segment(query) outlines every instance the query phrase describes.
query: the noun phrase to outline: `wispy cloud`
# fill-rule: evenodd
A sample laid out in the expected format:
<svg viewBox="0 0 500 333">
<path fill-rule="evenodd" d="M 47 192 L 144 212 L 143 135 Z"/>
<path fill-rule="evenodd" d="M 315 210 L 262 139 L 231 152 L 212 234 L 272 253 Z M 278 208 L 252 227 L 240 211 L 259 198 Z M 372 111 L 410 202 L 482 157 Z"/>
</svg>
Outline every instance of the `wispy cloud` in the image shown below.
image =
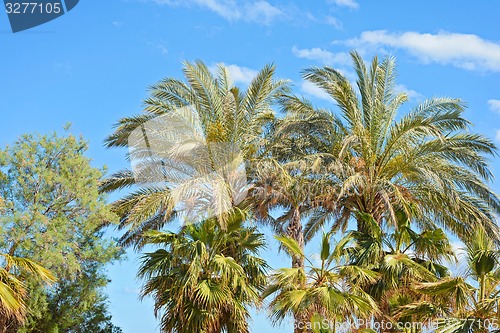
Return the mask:
<svg viewBox="0 0 500 333">
<path fill-rule="evenodd" d="M 357 9 L 359 8 L 359 4 L 354 0 L 328 0 L 328 3 L 332 3 L 338 6 L 351 8 L 352 9 Z"/>
<path fill-rule="evenodd" d="M 164 55 L 168 54 L 168 49 L 161 43 L 160 43 L 156 45 L 156 48 Z"/>
<path fill-rule="evenodd" d="M 500 143 L 500 129 L 496 130 L 496 133 L 495 140 Z"/>
<path fill-rule="evenodd" d="M 488 100 L 488 105 L 490 110 L 496 113 L 500 114 L 500 100 L 493 99 L 489 99 L 491 100 Z"/>
<path fill-rule="evenodd" d="M 140 289 L 134 288 L 125 287 L 124 286 L 123 291 L 125 294 L 135 295 L 139 295 L 140 293 Z"/>
<path fill-rule="evenodd" d="M 327 100 L 331 100 L 331 97 L 323 90 L 314 84 L 308 81 L 303 81 L 301 84 L 301 91 L 307 95 L 315 97 L 320 99 Z"/>
<path fill-rule="evenodd" d="M 244 6 L 244 10 L 242 16 L 245 20 L 255 22 L 261 22 L 265 24 L 269 24 L 284 13 L 278 8 L 272 5 L 266 1 L 258 1 L 251 4 Z"/>
<path fill-rule="evenodd" d="M 344 52 L 334 53 L 320 48 L 302 49 L 297 48 L 295 45 L 292 49 L 292 53 L 297 57 L 316 61 L 322 64 L 331 66 L 332 65 L 351 65 L 351 59 L 348 53 Z"/>
<path fill-rule="evenodd" d="M 241 83 L 246 85 L 250 84 L 253 79 L 258 75 L 258 71 L 247 67 L 241 66 L 234 64 L 229 64 L 220 63 L 227 68 L 232 79 L 236 83 Z M 217 73 L 218 69 L 217 64 L 212 65 L 208 67 L 212 73 Z"/>
<path fill-rule="evenodd" d="M 161 42 L 148 42 L 147 44 L 154 49 L 160 52 L 161 54 L 166 55 L 168 54 L 168 50 L 163 41 L 159 41 Z"/>
<path fill-rule="evenodd" d="M 185 6 L 189 7 L 194 5 L 203 8 L 205 8 L 230 21 L 240 21 L 255 22 L 265 24 L 270 24 L 277 18 L 283 15 L 282 10 L 275 6 L 264 0 L 250 1 L 224 0 L 147 0 L 151 2 L 172 6 Z"/>
<path fill-rule="evenodd" d="M 445 32 L 445 31 L 435 34 L 412 32 L 396 33 L 392 33 L 385 30 L 379 30 L 375 31 L 365 31 L 357 38 L 346 41 L 337 41 L 333 43 L 347 44 L 349 46 L 359 48 L 376 48 L 386 47 L 405 50 L 416 57 L 424 63 L 438 63 L 446 65 L 450 65 L 469 70 L 474 70 L 500 72 L 500 44 L 492 41 L 486 40 L 474 34 L 464 34 Z"/>
<path fill-rule="evenodd" d="M 417 100 L 421 100 L 424 99 L 424 95 L 414 90 L 409 88 L 406 86 L 402 84 L 396 84 L 395 88 L 396 92 L 403 92 L 407 94 L 408 98 Z"/>
<path fill-rule="evenodd" d="M 123 23 L 119 21 L 112 21 L 112 25 L 117 28 L 118 28 L 122 27 Z"/>
<path fill-rule="evenodd" d="M 338 30 L 342 30 L 343 29 L 343 25 L 341 21 L 340 21 L 336 18 L 332 16 L 327 16 L 325 20 L 325 23 L 334 27 Z"/>
</svg>

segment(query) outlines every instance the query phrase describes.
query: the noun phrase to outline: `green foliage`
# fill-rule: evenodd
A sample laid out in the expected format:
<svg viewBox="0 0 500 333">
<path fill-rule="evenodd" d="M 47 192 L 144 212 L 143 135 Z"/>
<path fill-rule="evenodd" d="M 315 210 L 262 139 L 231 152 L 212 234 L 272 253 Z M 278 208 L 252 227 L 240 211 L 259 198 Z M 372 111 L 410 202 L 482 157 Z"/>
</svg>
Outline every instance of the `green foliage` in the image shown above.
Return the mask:
<svg viewBox="0 0 500 333">
<path fill-rule="evenodd" d="M 226 67 L 220 64 L 217 74 L 213 74 L 203 62 L 199 61 L 194 63 L 184 62 L 184 81 L 173 78 L 165 78 L 151 87 L 150 96 L 145 101 L 145 111 L 139 115 L 120 119 L 116 125 L 116 131 L 105 140 L 108 147 L 122 147 L 127 145 L 131 133 L 156 117 L 168 114 L 183 107 L 191 107 L 196 111 L 201 123 L 201 130 L 208 143 L 224 143 L 232 145 L 241 151 L 246 165 L 247 174 L 252 174 L 252 162 L 258 155 L 262 154 L 267 132 L 274 117 L 274 111 L 270 108 L 276 97 L 288 91 L 287 81 L 275 79 L 275 67 L 271 65 L 265 66 L 252 81 L 246 90 L 241 90 L 235 86 Z M 127 230 L 121 240 L 123 245 L 141 245 L 140 238 L 143 231 L 160 229 L 168 222 L 177 217 L 170 188 L 164 186 L 137 189 L 113 204 L 114 210 L 121 218 L 120 228 Z M 101 191 L 113 191 L 137 185 L 132 171 L 126 170 L 115 173 L 102 184 Z M 181 192 L 190 193 L 194 190 L 187 181 Z M 217 219 L 223 227 L 228 216 L 221 214 Z M 178 164 L 172 166 L 166 158 L 161 161 L 174 170 Z M 194 164 L 206 165 L 205 161 L 200 162 L 195 159 Z M 194 128 L 198 127 L 192 120 L 188 125 Z M 195 156 L 189 156 L 192 163 Z M 209 154 L 212 159 L 216 158 Z"/>
<path fill-rule="evenodd" d="M 245 221 L 251 216 L 273 228 L 283 249 L 292 257 L 292 268 L 280 268 L 272 273 L 262 297 L 268 299 L 272 321 L 279 322 L 292 315 L 296 323 L 318 323 L 325 319 L 335 322 L 351 318 L 408 323 L 416 320 L 441 319 L 440 332 L 480 332 L 481 320 L 498 317 L 500 274 L 497 246 L 500 242 L 500 232 L 495 220 L 500 211 L 500 198 L 488 186 L 494 177 L 487 158 L 498 154 L 495 144 L 484 136 L 470 132 L 470 123 L 464 118 L 465 102 L 452 98 L 434 98 L 424 101 L 405 113 L 399 113 L 409 98 L 406 94 L 397 92 L 395 58 L 389 57 L 366 64 L 358 53 L 352 52 L 352 58 L 357 77 L 355 85 L 339 71 L 329 67 L 307 69 L 302 73 L 304 78 L 331 96 L 336 110 L 316 109 L 309 101 L 290 95 L 284 82 L 274 80 L 274 67 L 266 66 L 244 92 L 234 86 L 224 66 L 216 76 L 201 62 L 184 64 L 185 81 L 169 78 L 153 86 L 143 114 L 121 119 L 106 143 L 111 147 L 125 147 L 130 133 L 152 119 L 191 104 L 200 115 L 204 136 L 211 142 L 233 142 L 242 150 L 249 177 L 249 195 L 246 201 L 226 215 L 185 227 L 176 233 L 158 231 L 177 216 L 169 188 L 138 188 L 131 170 L 118 172 L 101 184 L 101 191 L 111 191 L 132 187 L 134 191 L 112 205 L 121 220 L 120 227 L 127 230 L 121 244 L 141 246 L 156 244 L 164 247 L 144 257 L 139 275 L 146 280 L 142 294 L 154 296 L 156 312 L 166 332 L 247 332 L 248 306 L 258 303 L 256 297 L 265 282 L 264 263 L 254 252 L 263 244 L 243 241 L 241 237 L 249 231 L 233 220 Z M 467 243 L 469 271 L 465 277 L 451 277 L 446 262 L 456 259 L 447 236 L 451 233 Z M 323 235 L 316 265 L 304 254 L 305 243 L 326 227 L 330 232 Z M 286 116 L 275 118 L 271 105 L 278 100 Z M 325 333 L 330 329 L 313 328 L 308 331 Z M 357 224 L 355 230 L 345 233 L 352 222 Z M 472 286 L 467 279 L 476 279 L 479 288 Z M 462 318 L 479 319 L 471 324 Z M 294 332 L 307 332 L 296 325 Z"/>
<path fill-rule="evenodd" d="M 288 116 L 277 122 L 273 146 L 274 158 L 284 162 L 293 161 L 304 164 L 311 170 L 322 192 L 322 200 L 313 200 L 322 209 L 317 209 L 305 228 L 306 240 L 330 221 L 334 221 L 332 228 L 336 231 L 344 229 L 351 218 L 356 218 L 359 232 L 368 227 L 362 215 L 368 213 L 378 224 L 397 225 L 397 212 L 403 212 L 412 223 L 423 229 L 441 227 L 465 240 L 471 238 L 478 225 L 482 226 L 496 241 L 500 241 L 500 233 L 494 215 L 500 213 L 500 199 L 487 184 L 494 178 L 486 157 L 496 155 L 496 147 L 490 139 L 469 131 L 470 123 L 463 117 L 466 107 L 462 100 L 451 98 L 435 98 L 424 101 L 405 114 L 398 113 L 408 99 L 405 93 L 395 91 L 396 81 L 395 59 L 390 57 L 379 60 L 376 56 L 370 64 L 366 64 L 358 53 L 353 52 L 352 57 L 357 76 L 356 85 L 352 84 L 341 72 L 329 67 L 306 69 L 303 74 L 304 78 L 328 93 L 338 108 L 334 110 L 315 110 L 310 103 L 293 96 L 283 99 L 283 107 Z"/>
<path fill-rule="evenodd" d="M 222 230 L 215 218 L 198 224 L 185 226 L 177 233 L 153 231 L 146 233 L 146 243 L 158 245 L 162 247 L 154 252 L 145 254 L 138 275 L 145 280 L 142 296 L 152 295 L 155 302 L 155 314 L 161 318 L 161 327 L 163 332 L 189 333 L 194 332 L 206 333 L 231 332 L 249 332 L 247 321 L 249 317 L 248 308 L 259 304 L 259 295 L 265 286 L 267 265 L 257 254 L 264 246 L 263 234 L 256 233 L 255 228 L 242 227 L 242 219 L 231 220 L 226 231 Z"/>
<path fill-rule="evenodd" d="M 28 316 L 23 332 L 88 332 L 87 325 L 91 331 L 98 332 L 111 322 L 106 307 L 106 298 L 101 289 L 107 284 L 104 267 L 108 263 L 118 259 L 122 252 L 113 241 L 105 238 L 103 228 L 116 222 L 117 218 L 106 205 L 105 197 L 97 191 L 103 171 L 92 167 L 90 159 L 84 156 L 88 146 L 83 139 L 68 135 L 61 137 L 50 135 L 24 135 L 12 145 L 0 151 L 0 230 L 0 252 L 8 254 L 7 260 L 13 256 L 33 259 L 55 274 L 58 280 L 52 287 L 46 288 L 30 278 L 27 283 L 29 287 Z M 47 274 L 38 269 L 39 273 Z"/>
<path fill-rule="evenodd" d="M 290 268 L 280 268 L 270 275 L 270 282 L 263 294 L 262 298 L 271 298 L 269 305 L 272 321 L 279 324 L 288 316 L 292 315 L 295 320 L 295 332 L 305 332 L 308 324 L 314 328 L 316 322 L 317 333 L 330 332 L 320 325 L 325 319 L 331 322 L 368 317 L 380 313 L 377 305 L 372 297 L 363 291 L 361 281 L 368 281 L 375 284 L 380 275 L 373 271 L 350 265 L 336 265 L 336 251 L 330 251 L 331 234 L 324 234 L 320 245 L 321 252 L 319 265 L 315 265 L 312 261 L 307 258 L 299 247 L 296 241 L 288 237 L 277 237 L 278 241 L 286 248 L 291 255 L 299 255 L 305 258 L 308 264 L 304 267 Z"/>
<path fill-rule="evenodd" d="M 90 263 L 91 267 L 84 267 L 76 279 L 62 281 L 48 291 L 40 288 L 35 285 L 32 292 L 33 299 L 28 303 L 33 310 L 26 323 L 19 333 L 32 333 L 57 332 L 80 333 L 93 332 L 106 333 L 115 326 L 111 323 L 111 317 L 108 312 L 108 300 L 103 291 L 109 281 L 106 277 L 101 263 Z M 89 265 L 85 262 L 84 266 Z"/>
<path fill-rule="evenodd" d="M 461 276 L 446 278 L 435 282 L 415 283 L 414 288 L 416 292 L 425 296 L 426 300 L 416 301 L 399 308 L 399 316 L 406 316 L 410 315 L 418 319 L 438 319 L 438 326 L 436 331 L 440 333 L 477 333 L 495 330 L 500 316 L 498 305 L 500 301 L 499 290 L 500 283 L 499 264 L 499 258 L 500 252 L 494 242 L 486 236 L 484 230 L 478 229 L 472 240 L 467 243 L 466 259 L 470 269 Z"/>
<path fill-rule="evenodd" d="M 334 253 L 339 260 L 346 260 L 350 267 L 368 269 L 378 274 L 378 280 L 367 280 L 359 277 L 355 274 L 346 275 L 352 283 L 356 283 L 375 300 L 382 312 L 376 317 L 378 321 L 398 322 L 412 322 L 412 317 L 416 311 L 424 310 L 430 316 L 422 319 L 433 319 L 444 313 L 436 307 L 431 308 L 423 290 L 421 286 L 425 285 L 429 287 L 451 279 L 449 271 L 443 264 L 452 260 L 454 255 L 447 237 L 440 229 L 430 229 L 419 232 L 411 228 L 411 224 L 404 214 L 397 214 L 397 227 L 390 227 L 383 229 L 375 223 L 369 223 L 364 232 L 356 231 L 349 232 L 338 243 Z M 461 289 L 457 290 L 456 297 L 462 302 L 464 290 L 468 290 L 466 286 L 460 284 Z"/>
<path fill-rule="evenodd" d="M 27 294 L 26 287 L 26 279 L 31 278 L 41 282 L 54 282 L 56 279 L 51 272 L 32 260 L 25 258 L 16 257 L 5 253 L 0 253 L 3 258 L 2 262 L 6 265 L 0 268 L 0 329 L 4 331 L 11 322 L 13 327 L 24 322 L 27 314 L 26 307 Z"/>
</svg>

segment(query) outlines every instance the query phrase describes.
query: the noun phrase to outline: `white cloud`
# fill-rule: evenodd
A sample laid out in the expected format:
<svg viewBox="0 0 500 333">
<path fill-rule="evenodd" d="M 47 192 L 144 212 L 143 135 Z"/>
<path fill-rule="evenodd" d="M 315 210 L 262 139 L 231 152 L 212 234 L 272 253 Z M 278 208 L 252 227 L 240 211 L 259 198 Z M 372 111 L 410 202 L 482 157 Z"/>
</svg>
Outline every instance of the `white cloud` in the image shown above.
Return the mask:
<svg viewBox="0 0 500 333">
<path fill-rule="evenodd" d="M 284 13 L 278 8 L 273 6 L 266 1 L 258 1 L 251 4 L 245 6 L 244 15 L 244 19 L 248 21 L 261 22 L 265 24 L 269 24 L 276 18 L 282 15 Z"/>
<path fill-rule="evenodd" d="M 119 21 L 113 21 L 112 24 L 114 27 L 119 28 L 123 25 L 123 23 Z"/>
<path fill-rule="evenodd" d="M 359 8 L 359 4 L 354 0 L 330 0 L 327 2 L 336 4 L 338 6 L 344 7 L 348 7 L 354 9 L 355 9 Z"/>
<path fill-rule="evenodd" d="M 343 25 L 341 21 L 340 21 L 336 18 L 331 16 L 327 16 L 325 20 L 325 21 L 327 24 L 332 26 L 339 30 L 341 30 L 343 29 Z"/>
<path fill-rule="evenodd" d="M 402 84 L 396 84 L 395 87 L 396 92 L 403 92 L 407 94 L 408 98 L 413 99 L 420 100 L 424 99 L 424 96 L 420 93 L 414 90 L 410 89 L 406 86 Z"/>
<path fill-rule="evenodd" d="M 259 0 L 250 2 L 246 1 L 228 0 L 148 0 L 159 4 L 163 4 L 171 6 L 184 6 L 188 7 L 193 5 L 208 9 L 222 17 L 230 21 L 236 21 L 240 20 L 250 22 L 255 22 L 265 24 L 270 24 L 275 19 L 282 16 L 283 12 L 278 8 L 263 0 Z"/>
<path fill-rule="evenodd" d="M 229 65 L 226 65 L 229 71 L 234 82 L 238 82 L 246 84 L 248 84 L 257 76 L 258 72 L 259 71 L 255 70 L 242 66 L 240 66 L 233 64 Z"/>
<path fill-rule="evenodd" d="M 235 83 L 242 83 L 247 85 L 251 83 L 251 81 L 258 75 L 258 71 L 247 67 L 241 66 L 234 64 L 229 64 L 220 63 L 228 69 L 230 76 Z M 214 74 L 218 72 L 218 68 L 216 64 L 209 66 L 209 70 Z"/>
<path fill-rule="evenodd" d="M 495 139 L 497 142 L 500 142 L 500 129 L 498 130 L 496 130 L 496 134 Z"/>
<path fill-rule="evenodd" d="M 417 57 L 419 60 L 425 63 L 437 63 L 450 65 L 469 70 L 476 70 L 500 72 L 500 44 L 496 42 L 485 40 L 476 35 L 445 32 L 440 32 L 437 34 L 421 33 L 415 32 L 391 33 L 385 30 L 378 30 L 376 31 L 366 31 L 361 34 L 359 38 L 352 39 L 342 43 L 354 47 L 363 48 L 376 47 L 391 47 L 397 49 L 403 49 Z"/>
<path fill-rule="evenodd" d="M 493 99 L 489 99 L 491 100 L 488 100 L 489 109 L 494 112 L 500 114 L 500 100 Z"/>
<path fill-rule="evenodd" d="M 300 49 L 295 46 L 292 49 L 292 53 L 297 57 L 317 61 L 325 65 L 351 65 L 351 59 L 348 53 L 344 52 L 334 53 L 320 48 L 304 49 Z"/>
<path fill-rule="evenodd" d="M 323 90 L 314 84 L 308 81 L 303 81 L 301 85 L 301 89 L 305 94 L 321 99 L 327 100 L 331 100 L 331 97 Z"/>
</svg>

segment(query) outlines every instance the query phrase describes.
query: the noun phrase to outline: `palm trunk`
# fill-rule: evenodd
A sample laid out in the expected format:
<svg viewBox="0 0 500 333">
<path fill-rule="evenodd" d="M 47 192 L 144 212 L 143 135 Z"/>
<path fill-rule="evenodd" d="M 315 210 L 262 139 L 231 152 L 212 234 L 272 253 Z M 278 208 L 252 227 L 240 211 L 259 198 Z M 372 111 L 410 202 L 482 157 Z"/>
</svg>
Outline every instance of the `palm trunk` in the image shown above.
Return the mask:
<svg viewBox="0 0 500 333">
<path fill-rule="evenodd" d="M 481 302 L 485 299 L 486 287 L 486 278 L 485 274 L 482 274 L 480 277 L 480 290 L 479 301 Z"/>
<path fill-rule="evenodd" d="M 302 251 L 304 251 L 304 236 L 302 228 L 300 213 L 299 208 L 294 208 L 292 216 L 288 228 L 288 236 L 295 240 L 298 244 Z M 292 268 L 304 268 L 304 258 L 301 256 L 292 255 Z"/>
<path fill-rule="evenodd" d="M 365 233 L 366 231 L 366 222 L 360 217 L 356 217 L 357 227 L 357 231 L 361 233 Z"/>
<path fill-rule="evenodd" d="M 290 220 L 287 232 L 288 232 L 288 236 L 296 241 L 303 252 L 304 252 L 304 244 L 305 244 L 301 221 L 300 212 L 298 207 L 293 210 L 291 221 Z M 305 326 L 307 320 L 304 316 L 299 313 L 294 314 L 294 333 L 301 333 L 306 332 Z M 304 269 L 304 258 L 301 256 L 292 255 L 292 268 L 300 268 Z"/>
</svg>

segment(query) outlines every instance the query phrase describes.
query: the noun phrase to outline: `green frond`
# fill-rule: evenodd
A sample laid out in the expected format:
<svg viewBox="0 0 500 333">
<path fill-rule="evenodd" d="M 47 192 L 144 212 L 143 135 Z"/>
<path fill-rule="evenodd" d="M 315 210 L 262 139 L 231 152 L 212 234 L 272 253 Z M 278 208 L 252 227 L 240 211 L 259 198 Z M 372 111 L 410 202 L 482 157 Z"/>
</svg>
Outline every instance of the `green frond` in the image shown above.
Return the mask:
<svg viewBox="0 0 500 333">
<path fill-rule="evenodd" d="M 275 236 L 275 239 L 278 240 L 283 247 L 289 255 L 294 256 L 299 256 L 303 257 L 305 255 L 304 254 L 302 250 L 296 240 L 292 239 L 291 237 L 283 236 Z"/>
</svg>

